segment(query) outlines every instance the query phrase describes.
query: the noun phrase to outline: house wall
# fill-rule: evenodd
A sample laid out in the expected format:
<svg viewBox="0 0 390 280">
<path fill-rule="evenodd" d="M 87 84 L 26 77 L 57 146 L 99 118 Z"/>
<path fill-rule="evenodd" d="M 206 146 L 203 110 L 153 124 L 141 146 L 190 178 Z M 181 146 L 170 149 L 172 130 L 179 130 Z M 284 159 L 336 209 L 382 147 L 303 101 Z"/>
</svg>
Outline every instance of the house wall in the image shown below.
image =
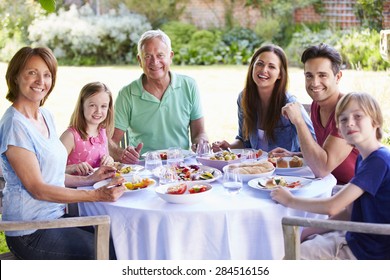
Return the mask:
<svg viewBox="0 0 390 280">
<path fill-rule="evenodd" d="M 226 21 L 225 17 L 226 11 L 232 10 L 234 20 L 242 26 L 250 28 L 255 26 L 261 15 L 260 11 L 252 8 L 244 7 L 245 0 L 238 0 L 234 1 L 228 0 L 191 0 L 186 5 L 187 7 L 181 19 L 186 22 L 194 24 L 200 28 L 219 27 L 224 27 Z M 354 14 L 354 7 L 357 0 L 322 0 L 326 12 L 321 15 L 317 14 L 312 6 L 295 10 L 294 17 L 295 22 L 318 22 L 324 20 L 344 29 L 348 29 L 360 25 L 359 21 Z M 384 0 L 384 7 L 383 12 L 384 18 L 383 25 L 384 29 L 390 28 L 390 0 Z"/>
</svg>

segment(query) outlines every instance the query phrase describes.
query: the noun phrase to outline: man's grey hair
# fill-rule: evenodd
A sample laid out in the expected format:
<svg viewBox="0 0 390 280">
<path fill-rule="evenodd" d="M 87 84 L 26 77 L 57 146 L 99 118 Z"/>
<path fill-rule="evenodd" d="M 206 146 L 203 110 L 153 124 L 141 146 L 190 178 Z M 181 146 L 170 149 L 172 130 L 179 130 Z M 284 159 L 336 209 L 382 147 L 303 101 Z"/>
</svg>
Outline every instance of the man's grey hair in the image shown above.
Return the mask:
<svg viewBox="0 0 390 280">
<path fill-rule="evenodd" d="M 171 41 L 167 34 L 162 31 L 159 29 L 155 30 L 151 30 L 147 31 L 141 35 L 141 37 L 138 43 L 138 55 L 141 55 L 143 47 L 144 47 L 146 41 L 147 41 L 154 38 L 158 38 L 168 46 L 169 52 L 172 50 L 171 45 Z"/>
</svg>

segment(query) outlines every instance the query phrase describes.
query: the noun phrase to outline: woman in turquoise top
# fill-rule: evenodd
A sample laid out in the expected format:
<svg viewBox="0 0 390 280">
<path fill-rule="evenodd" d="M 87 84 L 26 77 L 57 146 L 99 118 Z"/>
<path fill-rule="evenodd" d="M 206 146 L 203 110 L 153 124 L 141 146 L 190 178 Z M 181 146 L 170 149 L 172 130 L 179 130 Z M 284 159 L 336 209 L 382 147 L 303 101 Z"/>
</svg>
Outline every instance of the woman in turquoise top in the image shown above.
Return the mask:
<svg viewBox="0 0 390 280">
<path fill-rule="evenodd" d="M 221 149 L 232 148 L 247 148 L 260 149 L 269 151 L 277 147 L 283 147 L 292 151 L 299 151 L 299 144 L 296 130 L 294 125 L 287 119 L 282 116 L 281 111 L 282 107 L 288 103 L 297 101 L 295 97 L 287 93 L 288 73 L 287 59 L 285 53 L 279 46 L 271 45 L 267 45 L 258 49 L 253 56 L 248 70 L 245 89 L 240 93 L 237 101 L 238 107 L 239 130 L 235 141 L 229 144 L 226 140 L 213 142 L 213 150 L 217 151 Z M 302 105 L 302 116 L 303 115 L 306 123 L 310 130 L 315 140 L 315 135 L 311 120 Z"/>
<path fill-rule="evenodd" d="M 8 89 L 7 98 L 12 104 L 7 110 L 0 121 L 0 145 L 1 167 L 5 181 L 5 187 L 3 193 L 3 214 L 2 219 L 6 221 L 25 221 L 34 220 L 57 219 L 66 217 L 65 212 L 65 203 L 92 201 L 115 201 L 124 193 L 125 187 L 110 188 L 104 187 L 92 190 L 79 190 L 65 187 L 74 187 L 91 185 L 95 182 L 115 176 L 115 169 L 111 167 L 102 167 L 92 175 L 86 176 L 73 176 L 65 174 L 67 151 L 58 138 L 51 114 L 42 107 L 53 89 L 56 80 L 57 62 L 50 49 L 24 47 L 17 52 L 11 60 L 7 69 L 6 78 Z M 94 237 L 93 233 L 82 228 L 67 228 L 65 229 L 55 229 L 6 232 L 6 241 L 11 251 L 18 257 L 22 259 L 94 259 Z M 110 257 L 115 259 L 115 251 L 111 248 Z"/>
</svg>

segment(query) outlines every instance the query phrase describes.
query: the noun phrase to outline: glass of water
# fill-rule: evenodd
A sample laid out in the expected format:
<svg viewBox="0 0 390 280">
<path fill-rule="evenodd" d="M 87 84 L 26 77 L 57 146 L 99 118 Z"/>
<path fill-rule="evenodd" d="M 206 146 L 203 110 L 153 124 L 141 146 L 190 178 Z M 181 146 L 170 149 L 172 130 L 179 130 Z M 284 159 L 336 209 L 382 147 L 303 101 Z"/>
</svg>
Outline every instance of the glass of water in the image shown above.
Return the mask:
<svg viewBox="0 0 390 280">
<path fill-rule="evenodd" d="M 175 167 L 167 165 L 166 165 L 160 169 L 159 177 L 159 181 L 160 185 L 178 182 L 179 178 L 176 171 Z"/>
<path fill-rule="evenodd" d="M 170 166 L 180 166 L 180 164 L 184 163 L 184 158 L 183 153 L 181 148 L 175 147 L 170 147 L 167 152 L 167 165 Z"/>
<path fill-rule="evenodd" d="M 197 156 L 202 157 L 210 155 L 212 150 L 211 147 L 208 142 L 201 142 L 197 144 L 196 152 Z"/>
<path fill-rule="evenodd" d="M 159 152 L 155 152 L 151 151 L 147 153 L 145 157 L 145 169 L 146 169 L 152 172 L 154 170 L 162 166 L 162 161 Z"/>
<path fill-rule="evenodd" d="M 243 184 L 241 176 L 236 169 L 232 169 L 234 170 L 226 170 L 226 171 L 223 176 L 223 185 L 228 194 L 233 195 L 234 195 L 238 194 L 241 190 L 243 186 Z"/>
</svg>

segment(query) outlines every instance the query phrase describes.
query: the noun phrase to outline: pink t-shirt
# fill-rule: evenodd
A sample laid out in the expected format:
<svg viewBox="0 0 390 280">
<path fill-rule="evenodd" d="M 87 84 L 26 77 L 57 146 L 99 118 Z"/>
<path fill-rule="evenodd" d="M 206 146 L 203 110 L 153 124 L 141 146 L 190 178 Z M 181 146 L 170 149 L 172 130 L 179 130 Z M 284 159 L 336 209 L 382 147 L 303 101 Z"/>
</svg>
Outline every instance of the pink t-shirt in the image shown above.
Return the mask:
<svg viewBox="0 0 390 280">
<path fill-rule="evenodd" d="M 343 137 L 340 135 L 336 126 L 335 116 L 335 112 L 333 112 L 328 121 L 325 127 L 322 126 L 319 113 L 319 106 L 317 102 L 313 102 L 311 108 L 311 118 L 317 139 L 318 145 L 322 146 L 328 136 L 330 135 L 341 138 Z M 356 160 L 359 153 L 355 147 L 345 160 L 337 167 L 331 172 L 334 175 L 338 182 L 338 184 L 345 184 L 349 182 L 354 175 L 355 167 Z"/>
<path fill-rule="evenodd" d="M 83 162 L 87 162 L 94 168 L 99 167 L 102 156 L 108 155 L 108 144 L 106 131 L 103 127 L 99 132 L 99 135 L 95 137 L 91 137 L 87 140 L 83 140 L 80 135 L 78 131 L 73 128 L 66 129 L 71 132 L 74 136 L 75 146 L 68 156 L 67 165 L 80 163 Z"/>
</svg>

